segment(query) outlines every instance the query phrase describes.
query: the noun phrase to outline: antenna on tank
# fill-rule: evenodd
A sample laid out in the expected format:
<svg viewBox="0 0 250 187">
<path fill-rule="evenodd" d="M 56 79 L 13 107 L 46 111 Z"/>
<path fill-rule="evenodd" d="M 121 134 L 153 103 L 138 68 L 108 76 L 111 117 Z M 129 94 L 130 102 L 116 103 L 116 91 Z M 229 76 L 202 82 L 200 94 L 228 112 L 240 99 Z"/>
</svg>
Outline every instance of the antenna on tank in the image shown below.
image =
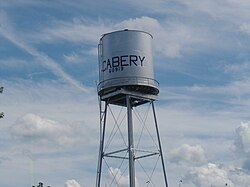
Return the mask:
<svg viewBox="0 0 250 187">
<path fill-rule="evenodd" d="M 107 33 L 102 36 L 98 45 L 99 75 L 99 82 L 97 89 L 99 98 L 100 114 L 100 141 L 96 183 L 96 187 L 103 186 L 110 182 L 109 186 L 115 185 L 119 186 L 125 182 L 130 187 L 134 187 L 141 183 L 145 185 L 162 186 L 168 187 L 166 172 L 165 168 L 162 148 L 160 138 L 160 134 L 157 122 L 154 102 L 157 98 L 159 93 L 159 83 L 154 78 L 152 50 L 152 35 L 146 32 L 137 30 L 130 30 L 126 29 L 124 30 Z M 147 103 L 152 111 L 151 118 L 146 116 L 140 116 L 140 111 Z M 153 180 L 154 175 L 159 159 L 161 163 L 162 170 L 156 170 L 162 175 L 161 180 Z M 103 173 L 107 171 L 103 171 L 103 166 L 106 166 L 109 173 L 109 176 L 106 175 L 106 179 L 110 177 L 110 181 L 104 181 Z M 148 137 L 153 138 L 155 149 L 151 149 L 151 145 L 147 145 Z M 136 122 L 136 118 L 141 126 L 136 129 L 141 129 L 140 133 L 135 133 Z M 142 164 L 143 159 L 149 159 L 144 167 Z M 148 119 L 151 119 L 150 127 L 146 127 Z M 149 129 L 155 129 L 154 137 Z M 147 138 L 142 140 L 143 134 L 147 134 Z M 111 140 L 115 140 L 115 144 L 111 147 Z M 122 138 L 114 138 L 118 133 Z M 139 168 L 146 174 L 142 176 Z M 151 163 L 155 163 L 154 167 L 150 167 Z M 113 168 L 113 165 L 118 165 L 118 168 Z M 111 123 L 112 119 L 114 124 Z M 105 138 L 109 135 L 108 139 Z"/>
</svg>

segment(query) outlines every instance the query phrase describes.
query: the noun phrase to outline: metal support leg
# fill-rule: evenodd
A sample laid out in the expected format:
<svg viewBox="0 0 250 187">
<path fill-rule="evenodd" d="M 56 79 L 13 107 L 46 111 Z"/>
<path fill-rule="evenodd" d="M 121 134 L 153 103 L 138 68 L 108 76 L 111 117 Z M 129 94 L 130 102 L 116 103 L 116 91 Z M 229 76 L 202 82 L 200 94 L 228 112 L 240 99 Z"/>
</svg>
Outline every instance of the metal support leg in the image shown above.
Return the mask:
<svg viewBox="0 0 250 187">
<path fill-rule="evenodd" d="M 135 171 L 134 160 L 135 162 L 134 153 L 134 149 L 133 136 L 133 132 L 132 115 L 132 109 L 130 97 L 128 94 L 126 97 L 127 111 L 128 129 L 128 142 L 129 160 L 129 182 L 130 186 L 128 187 L 135 187 Z"/>
<path fill-rule="evenodd" d="M 96 183 L 96 187 L 100 187 L 101 175 L 102 164 L 104 152 L 103 154 L 104 143 L 105 131 L 106 126 L 106 122 L 107 110 L 108 102 L 105 102 L 105 107 L 104 112 L 102 112 L 101 107 L 101 102 L 100 105 L 100 137 L 101 135 L 100 139 L 100 143 L 99 154 L 98 163 L 97 174 Z"/>
<path fill-rule="evenodd" d="M 163 170 L 164 178 L 166 187 L 168 187 L 168 185 L 166 173 L 164 161 L 162 150 L 161 144 L 159 131 L 157 122 L 155 109 L 153 100 L 151 103 L 152 105 L 153 112 L 155 124 L 157 136 L 159 147 L 159 148 L 161 159 Z"/>
</svg>

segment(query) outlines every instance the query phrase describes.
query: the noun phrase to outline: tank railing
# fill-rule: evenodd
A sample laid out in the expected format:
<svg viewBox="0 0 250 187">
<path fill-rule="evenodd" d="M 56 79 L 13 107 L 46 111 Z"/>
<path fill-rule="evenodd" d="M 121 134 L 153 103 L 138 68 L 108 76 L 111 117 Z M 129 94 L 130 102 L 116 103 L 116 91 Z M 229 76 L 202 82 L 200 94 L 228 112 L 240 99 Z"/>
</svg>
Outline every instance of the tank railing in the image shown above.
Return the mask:
<svg viewBox="0 0 250 187">
<path fill-rule="evenodd" d="M 105 88 L 106 87 L 122 86 L 133 85 L 141 85 L 154 87 L 158 88 L 159 86 L 159 82 L 156 80 L 151 78 L 143 77 L 117 77 L 115 78 L 109 79 L 102 81 L 98 84 L 98 92 Z"/>
</svg>

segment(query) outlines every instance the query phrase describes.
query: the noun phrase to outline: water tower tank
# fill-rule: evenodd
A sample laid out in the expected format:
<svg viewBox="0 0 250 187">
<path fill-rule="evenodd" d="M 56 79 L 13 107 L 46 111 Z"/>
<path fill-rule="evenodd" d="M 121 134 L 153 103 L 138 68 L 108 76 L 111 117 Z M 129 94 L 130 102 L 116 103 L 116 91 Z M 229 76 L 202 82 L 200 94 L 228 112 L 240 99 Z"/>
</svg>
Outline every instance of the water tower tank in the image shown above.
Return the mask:
<svg viewBox="0 0 250 187">
<path fill-rule="evenodd" d="M 124 89 L 134 91 L 141 94 L 145 94 L 158 95 L 159 91 L 158 86 L 158 82 L 154 78 L 153 64 L 152 49 L 152 35 L 148 33 L 143 31 L 133 30 L 129 30 L 125 30 L 117 31 L 105 34 L 101 37 L 98 49 L 99 61 L 99 77 L 98 94 L 101 96 L 115 91 L 120 89 Z"/>
</svg>

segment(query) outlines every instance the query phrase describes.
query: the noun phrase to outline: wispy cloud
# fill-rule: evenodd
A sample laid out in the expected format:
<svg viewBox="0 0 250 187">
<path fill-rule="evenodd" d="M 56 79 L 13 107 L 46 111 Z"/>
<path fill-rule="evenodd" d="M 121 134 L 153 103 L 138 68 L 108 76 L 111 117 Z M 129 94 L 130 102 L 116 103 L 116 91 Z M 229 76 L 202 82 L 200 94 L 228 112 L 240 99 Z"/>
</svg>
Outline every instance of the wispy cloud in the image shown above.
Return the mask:
<svg viewBox="0 0 250 187">
<path fill-rule="evenodd" d="M 2 14 L 1 13 L 0 28 L 0 34 L 18 47 L 34 57 L 46 67 L 51 70 L 54 74 L 60 77 L 67 82 L 73 85 L 79 89 L 86 93 L 88 92 L 88 89 L 86 88 L 76 80 L 73 78 L 68 74 L 60 67 L 58 63 L 57 63 L 51 58 L 45 54 L 42 53 L 37 50 L 33 47 L 29 45 L 17 35 L 13 29 L 9 24 L 9 22 L 6 16 Z"/>
<path fill-rule="evenodd" d="M 101 35 L 112 30 L 112 28 L 110 24 L 104 24 L 103 22 L 99 21 L 86 20 L 86 19 L 80 17 L 76 17 L 69 21 L 54 21 L 52 26 L 48 28 L 44 28 L 40 33 L 34 33 L 34 36 L 32 36 L 34 42 L 54 42 L 60 40 L 62 40 L 77 43 L 93 44 L 97 45 L 97 43 Z"/>
<path fill-rule="evenodd" d="M 178 0 L 179 3 L 186 6 L 185 8 L 193 13 L 202 13 L 211 16 L 211 17 L 225 21 L 234 22 L 234 23 L 238 22 L 240 20 L 247 20 L 250 14 L 248 10 L 249 10 L 250 4 L 248 1 L 240 0 L 238 1 L 226 0 L 222 2 L 221 1 L 213 0 L 201 2 L 202 1 L 196 0 L 184 1 Z"/>
<path fill-rule="evenodd" d="M 126 29 L 124 28 L 132 29 L 143 30 L 148 32 L 152 34 L 154 38 L 154 45 L 156 53 L 169 58 L 178 58 L 182 56 L 184 52 L 193 51 L 191 46 L 199 44 L 208 42 L 207 33 L 203 30 L 196 30 L 192 27 L 188 26 L 183 23 L 165 22 L 166 21 L 161 22 L 155 18 L 144 16 L 140 17 L 124 20 L 120 22 L 100 20 L 95 21 L 91 20 L 87 20 L 80 17 L 76 17 L 71 20 L 73 21 L 54 21 L 52 26 L 45 28 L 38 33 L 33 33 L 31 37 L 32 41 L 41 43 L 45 42 L 52 43 L 61 40 L 76 43 L 83 43 L 92 45 L 97 43 L 102 34 L 116 30 Z"/>
</svg>

